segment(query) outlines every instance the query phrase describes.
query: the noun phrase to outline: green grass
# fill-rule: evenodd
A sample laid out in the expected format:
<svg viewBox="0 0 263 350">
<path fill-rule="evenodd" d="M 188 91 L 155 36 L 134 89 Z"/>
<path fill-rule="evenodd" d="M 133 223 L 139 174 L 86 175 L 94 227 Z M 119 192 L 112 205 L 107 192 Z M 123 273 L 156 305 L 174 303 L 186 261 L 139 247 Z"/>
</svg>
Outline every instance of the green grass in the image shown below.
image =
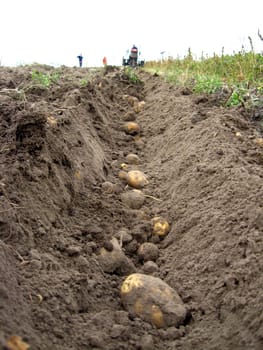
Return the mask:
<svg viewBox="0 0 263 350">
<path fill-rule="evenodd" d="M 38 70 L 34 69 L 32 73 L 31 72 L 31 77 L 33 81 L 38 83 L 43 86 L 47 88 L 53 83 L 57 83 L 60 77 L 59 73 L 57 72 L 51 73 L 53 74 L 47 73 L 43 73 Z"/>
<path fill-rule="evenodd" d="M 137 84 L 141 83 L 141 80 L 140 79 L 133 68 L 128 66 L 124 68 L 124 74 L 128 80 L 132 83 Z"/>
<path fill-rule="evenodd" d="M 159 74 L 167 81 L 171 82 L 180 87 L 188 87 L 195 93 L 208 93 L 206 94 L 219 93 L 222 91 L 229 91 L 229 96 L 225 102 L 225 106 L 230 106 L 245 105 L 248 109 L 257 106 L 263 106 L 263 55 L 255 53 L 252 46 L 251 51 L 247 52 L 243 49 L 239 52 L 232 55 L 225 55 L 223 51 L 220 55 L 213 54 L 213 57 L 204 57 L 204 54 L 198 59 L 194 59 L 190 48 L 187 55 L 182 59 L 170 59 L 162 61 L 146 62 L 144 70 Z"/>
</svg>

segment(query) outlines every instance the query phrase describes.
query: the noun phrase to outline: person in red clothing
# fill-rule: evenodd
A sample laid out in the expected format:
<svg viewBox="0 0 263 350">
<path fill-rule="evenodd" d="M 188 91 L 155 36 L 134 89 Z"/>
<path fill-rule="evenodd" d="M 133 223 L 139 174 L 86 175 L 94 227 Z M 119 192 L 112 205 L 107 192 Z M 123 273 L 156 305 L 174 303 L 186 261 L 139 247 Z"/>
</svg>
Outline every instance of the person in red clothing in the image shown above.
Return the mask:
<svg viewBox="0 0 263 350">
<path fill-rule="evenodd" d="M 103 65 L 106 66 L 107 64 L 107 59 L 104 55 L 103 61 Z"/>
</svg>

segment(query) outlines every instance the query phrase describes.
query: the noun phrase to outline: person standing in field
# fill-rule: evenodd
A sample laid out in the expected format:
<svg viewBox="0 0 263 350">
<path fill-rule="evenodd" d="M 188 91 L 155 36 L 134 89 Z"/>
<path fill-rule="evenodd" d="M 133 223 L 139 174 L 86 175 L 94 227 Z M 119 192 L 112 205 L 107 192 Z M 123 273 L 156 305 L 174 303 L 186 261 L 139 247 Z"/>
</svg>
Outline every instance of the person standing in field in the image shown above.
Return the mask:
<svg viewBox="0 0 263 350">
<path fill-rule="evenodd" d="M 82 67 L 83 59 L 83 57 L 81 53 L 78 57 L 77 55 L 77 57 L 79 61 L 79 67 Z"/>
<path fill-rule="evenodd" d="M 103 61 L 103 65 L 106 66 L 107 64 L 107 59 L 104 55 Z"/>
</svg>

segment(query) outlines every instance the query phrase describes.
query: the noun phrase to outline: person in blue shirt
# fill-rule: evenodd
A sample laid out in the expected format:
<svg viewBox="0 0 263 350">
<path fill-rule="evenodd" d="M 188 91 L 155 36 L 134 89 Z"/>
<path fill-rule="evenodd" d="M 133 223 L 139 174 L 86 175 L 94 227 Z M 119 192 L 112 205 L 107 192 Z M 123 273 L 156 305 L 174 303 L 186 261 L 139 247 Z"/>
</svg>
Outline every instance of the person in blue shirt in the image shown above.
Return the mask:
<svg viewBox="0 0 263 350">
<path fill-rule="evenodd" d="M 83 59 L 83 57 L 81 53 L 78 57 L 77 55 L 77 57 L 79 61 L 79 66 L 82 67 Z"/>
</svg>

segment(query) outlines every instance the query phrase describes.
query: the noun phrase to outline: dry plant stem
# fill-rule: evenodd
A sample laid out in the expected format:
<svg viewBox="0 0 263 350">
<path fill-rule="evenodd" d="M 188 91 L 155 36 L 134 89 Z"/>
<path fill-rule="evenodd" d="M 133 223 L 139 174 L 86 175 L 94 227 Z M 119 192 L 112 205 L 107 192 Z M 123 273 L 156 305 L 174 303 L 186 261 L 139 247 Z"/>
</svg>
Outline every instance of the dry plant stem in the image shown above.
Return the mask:
<svg viewBox="0 0 263 350">
<path fill-rule="evenodd" d="M 149 195 L 145 195 L 145 197 L 153 199 L 157 201 L 162 201 L 162 200 L 153 196 Z"/>
<path fill-rule="evenodd" d="M 14 208 L 10 208 L 5 210 L 0 211 L 0 213 L 8 212 L 9 211 L 14 209 Z M 22 209 L 25 207 L 20 207 L 16 206 L 15 208 L 18 209 Z"/>
<path fill-rule="evenodd" d="M 25 260 L 19 253 L 17 250 L 10 246 L 10 249 L 13 250 L 13 251 L 17 256 L 21 262 L 21 265 L 24 265 L 29 263 L 29 261 Z"/>
<path fill-rule="evenodd" d="M 70 106 L 68 107 L 55 109 L 53 112 L 56 113 L 62 111 L 70 110 L 75 109 L 77 109 L 77 106 Z"/>
<path fill-rule="evenodd" d="M 8 94 L 13 92 L 19 95 L 22 95 L 23 96 L 23 100 L 26 100 L 25 93 L 25 91 L 24 90 L 20 90 L 17 88 L 12 89 L 6 88 L 4 88 L 0 90 L 0 94 L 10 95 Z"/>
<path fill-rule="evenodd" d="M 8 145 L 5 145 L 0 149 L 0 153 L 5 152 L 3 151 L 8 151 L 9 150 Z M 1 136 L 2 136 L 2 135 L 1 134 Z"/>
<path fill-rule="evenodd" d="M 4 88 L 0 90 L 0 94 L 8 94 L 10 92 L 22 93 L 23 92 L 17 89 L 18 88 L 12 89 L 8 88 Z"/>
<path fill-rule="evenodd" d="M 26 92 L 33 88 L 43 88 L 43 85 L 39 84 L 31 84 L 27 86 L 24 90 Z"/>
<path fill-rule="evenodd" d="M 121 249 L 123 245 L 123 234 L 121 234 L 120 239 L 119 245 Z"/>
<path fill-rule="evenodd" d="M 105 275 L 105 274 L 103 270 L 100 265 L 96 259 L 96 257 L 95 259 L 92 255 L 91 258 L 91 259 L 98 268 L 100 272 L 101 272 L 104 277 Z"/>
<path fill-rule="evenodd" d="M 2 242 L 7 242 L 10 238 L 12 236 L 12 232 L 11 225 L 9 227 L 9 233 L 7 237 L 3 239 L 2 238 Z"/>
</svg>

